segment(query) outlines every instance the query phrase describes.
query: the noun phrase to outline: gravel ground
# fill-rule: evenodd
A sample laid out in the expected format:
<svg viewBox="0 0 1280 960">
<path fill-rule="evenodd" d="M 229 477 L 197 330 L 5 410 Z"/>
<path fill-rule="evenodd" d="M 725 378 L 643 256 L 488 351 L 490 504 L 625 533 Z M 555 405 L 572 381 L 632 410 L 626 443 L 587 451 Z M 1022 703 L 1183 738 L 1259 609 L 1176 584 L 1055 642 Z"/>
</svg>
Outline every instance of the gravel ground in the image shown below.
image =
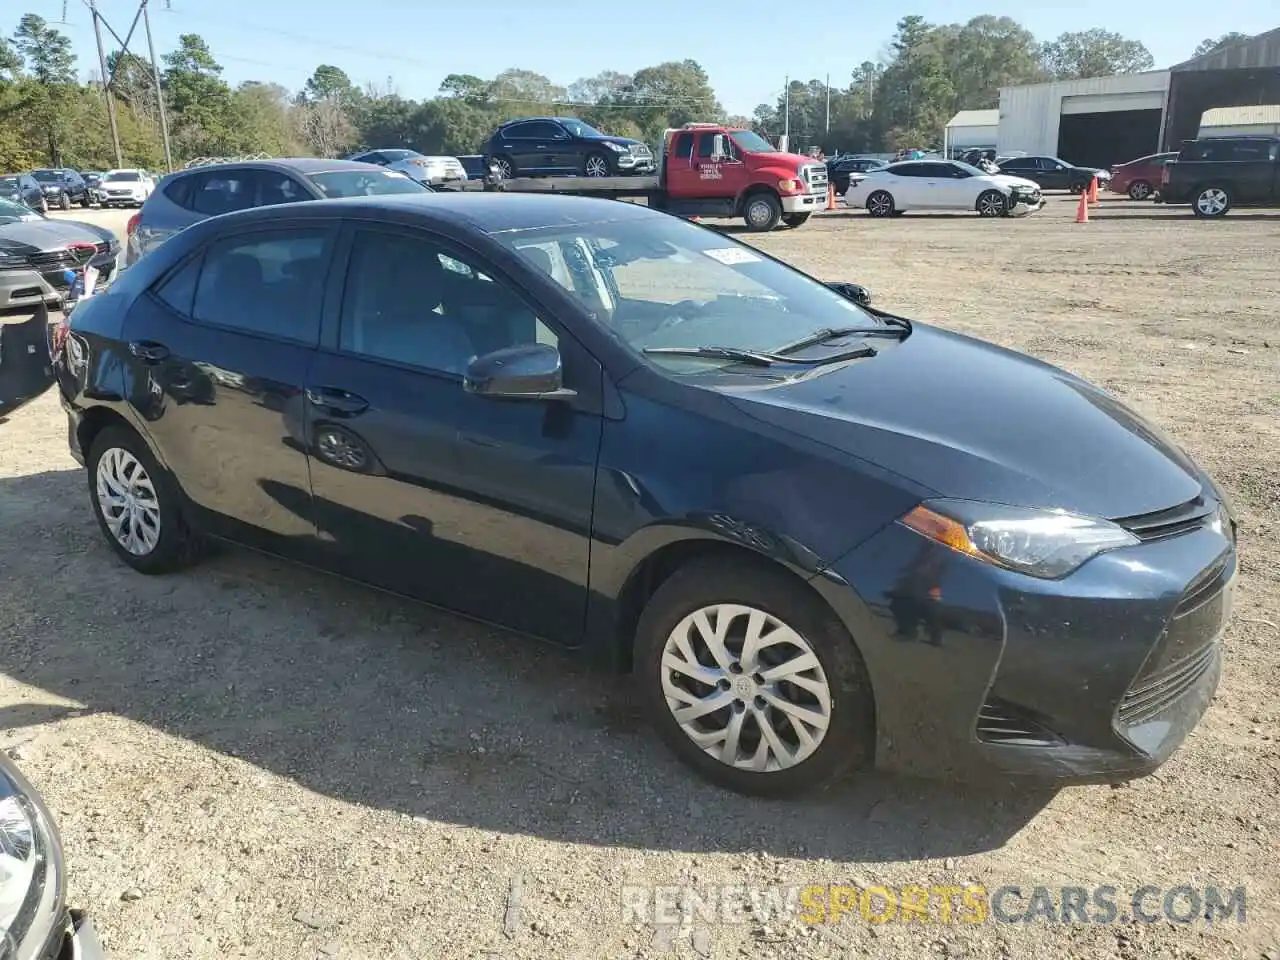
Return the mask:
<svg viewBox="0 0 1280 960">
<path fill-rule="evenodd" d="M 843 210 L 752 242 L 824 278 L 863 281 L 882 305 L 1032 353 L 1100 383 L 1157 420 L 1217 476 L 1235 497 L 1243 520 L 1241 577 L 1223 684 L 1204 722 L 1159 774 L 1120 788 L 1072 788 L 1050 796 L 870 776 L 805 802 L 759 803 L 719 793 L 677 765 L 638 721 L 626 686 L 549 649 L 268 558 L 233 550 L 182 576 L 144 579 L 115 561 L 93 525 L 82 475 L 66 452 L 62 414 L 52 393 L 15 415 L 0 432 L 0 739 L 48 799 L 66 839 L 72 899 L 92 912 L 114 958 L 646 957 L 663 955 L 773 957 L 1280 958 L 1280 911 L 1277 907 L 1280 561 L 1263 545 L 1280 531 L 1279 213 L 1239 211 L 1220 222 L 1197 222 L 1184 211 L 1105 200 L 1088 225 L 1073 224 L 1074 204 L 1058 198 L 1023 221 L 918 215 L 880 223 Z M 968 884 L 1116 887 L 1122 911 L 1138 886 L 1247 887 L 1247 923 L 869 924 L 855 914 L 827 934 L 793 921 L 755 918 L 670 931 L 622 914 L 624 885 Z M 72 213 L 122 229 L 128 213 Z"/>
</svg>

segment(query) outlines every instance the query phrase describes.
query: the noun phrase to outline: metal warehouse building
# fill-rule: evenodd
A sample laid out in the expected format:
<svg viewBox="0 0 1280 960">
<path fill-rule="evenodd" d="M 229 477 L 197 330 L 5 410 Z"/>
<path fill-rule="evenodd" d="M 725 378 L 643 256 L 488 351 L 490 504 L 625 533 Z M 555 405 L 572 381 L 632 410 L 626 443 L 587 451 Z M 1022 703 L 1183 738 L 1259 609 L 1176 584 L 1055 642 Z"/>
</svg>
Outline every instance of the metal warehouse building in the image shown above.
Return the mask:
<svg viewBox="0 0 1280 960">
<path fill-rule="evenodd" d="M 973 149 L 996 149 L 1000 113 L 999 109 L 983 109 L 959 111 L 945 127 L 945 148 L 952 152 Z"/>
<path fill-rule="evenodd" d="M 1258 106 L 1280 103 L 1280 28 L 1161 71 L 1001 88 L 997 148 L 1001 152 L 1022 151 L 1035 155 L 1055 155 L 1073 163 L 1104 168 L 1164 149 L 1177 149 L 1181 142 L 1198 136 L 1206 113 L 1216 108 Z"/>
</svg>

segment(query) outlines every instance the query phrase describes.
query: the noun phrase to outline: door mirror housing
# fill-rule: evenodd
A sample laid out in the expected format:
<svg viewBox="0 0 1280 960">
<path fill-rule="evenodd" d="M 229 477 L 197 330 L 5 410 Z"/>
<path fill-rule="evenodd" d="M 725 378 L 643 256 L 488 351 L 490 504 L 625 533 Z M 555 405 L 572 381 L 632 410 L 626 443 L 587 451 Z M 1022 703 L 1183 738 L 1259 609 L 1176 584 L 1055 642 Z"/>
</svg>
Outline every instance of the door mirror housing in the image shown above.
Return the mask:
<svg viewBox="0 0 1280 960">
<path fill-rule="evenodd" d="M 539 343 L 528 343 L 505 348 L 474 358 L 465 369 L 463 384 L 466 392 L 490 398 L 545 400 L 570 399 L 577 393 L 563 387 L 563 374 L 560 353 L 554 345 Z"/>
<path fill-rule="evenodd" d="M 860 305 L 870 305 L 872 298 L 870 291 L 860 284 L 842 281 L 832 281 L 825 283 L 828 287 L 847 299 Z"/>
<path fill-rule="evenodd" d="M 715 134 L 713 140 L 711 158 L 714 161 L 723 161 L 727 155 L 725 140 L 724 134 Z"/>
</svg>

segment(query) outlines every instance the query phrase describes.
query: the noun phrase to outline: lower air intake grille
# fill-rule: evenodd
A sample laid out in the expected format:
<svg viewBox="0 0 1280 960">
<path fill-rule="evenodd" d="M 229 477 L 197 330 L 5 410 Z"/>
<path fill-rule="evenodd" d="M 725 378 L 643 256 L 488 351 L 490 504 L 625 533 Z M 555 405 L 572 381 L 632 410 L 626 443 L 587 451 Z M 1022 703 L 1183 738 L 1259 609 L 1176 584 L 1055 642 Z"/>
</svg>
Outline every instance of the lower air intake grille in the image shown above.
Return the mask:
<svg viewBox="0 0 1280 960">
<path fill-rule="evenodd" d="M 1027 710 L 994 698 L 985 702 L 978 716 L 976 731 L 980 740 L 1006 745 L 1041 746 L 1062 744 L 1063 740 L 1047 727 L 1034 718 Z"/>
<path fill-rule="evenodd" d="M 1128 726 L 1135 726 L 1158 716 L 1195 685 L 1198 680 L 1212 667 L 1220 652 L 1219 644 L 1213 643 L 1199 651 L 1167 665 L 1157 672 L 1145 678 L 1126 693 L 1118 708 L 1117 717 L 1120 722 Z"/>
</svg>

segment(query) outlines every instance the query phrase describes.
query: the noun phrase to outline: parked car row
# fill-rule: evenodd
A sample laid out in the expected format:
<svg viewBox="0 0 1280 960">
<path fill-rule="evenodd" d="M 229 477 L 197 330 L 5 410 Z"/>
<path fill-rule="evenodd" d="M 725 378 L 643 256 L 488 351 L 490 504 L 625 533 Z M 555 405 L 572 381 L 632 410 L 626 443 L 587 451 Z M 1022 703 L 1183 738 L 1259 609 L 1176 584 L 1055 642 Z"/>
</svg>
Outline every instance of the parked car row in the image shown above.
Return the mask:
<svg viewBox="0 0 1280 960">
<path fill-rule="evenodd" d="M 54 207 L 68 211 L 74 204 L 86 208 L 96 204 L 104 206 L 128 205 L 141 206 L 154 187 L 154 177 L 146 170 L 134 168 L 82 173 L 70 168 L 45 168 L 23 173 L 0 174 L 0 199 L 21 203 L 32 210 L 45 212 Z"/>
</svg>

